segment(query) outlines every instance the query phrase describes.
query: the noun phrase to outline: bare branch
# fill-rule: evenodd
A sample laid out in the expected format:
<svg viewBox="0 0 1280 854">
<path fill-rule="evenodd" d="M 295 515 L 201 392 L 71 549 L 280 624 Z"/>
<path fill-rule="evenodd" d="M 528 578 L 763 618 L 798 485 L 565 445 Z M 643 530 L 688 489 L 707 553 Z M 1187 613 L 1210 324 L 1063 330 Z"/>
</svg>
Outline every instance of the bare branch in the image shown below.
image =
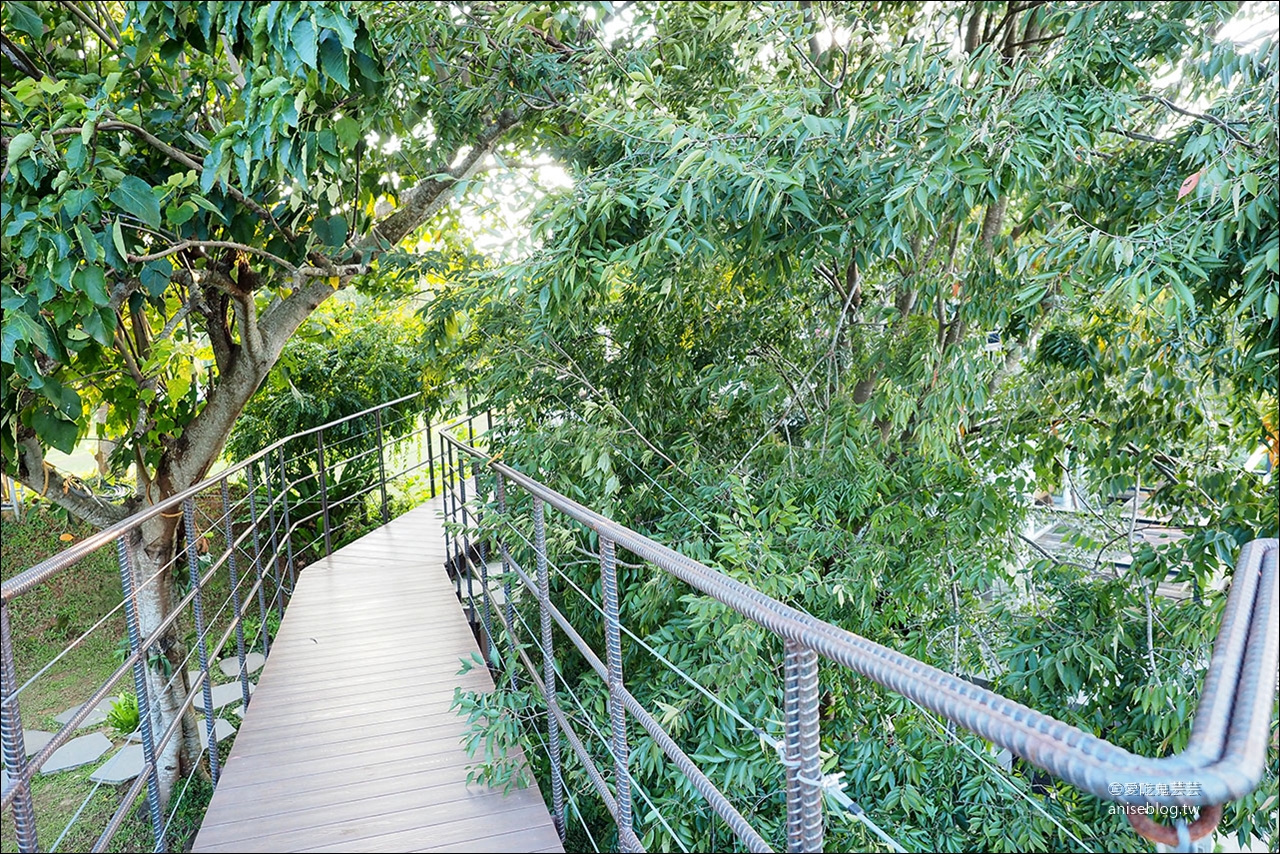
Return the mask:
<svg viewBox="0 0 1280 854">
<path fill-rule="evenodd" d="M 72 477 L 64 475 L 46 461 L 42 447 L 34 435 L 26 435 L 18 441 L 17 479 L 37 493 L 48 498 L 77 517 L 100 528 L 105 528 L 125 518 L 128 514 L 126 507 L 115 503 L 95 494 L 81 483 Z"/>
<path fill-rule="evenodd" d="M 519 122 L 520 116 L 512 110 L 504 110 L 479 136 L 464 159 L 457 166 L 440 171 L 448 178 L 442 180 L 432 177 L 416 185 L 406 193 L 400 207 L 375 225 L 366 236 L 355 244 L 356 252 L 377 251 L 396 244 L 434 214 L 443 204 L 444 192 L 458 181 L 470 176 L 505 132 Z"/>
<path fill-rule="evenodd" d="M 30 77 L 40 81 L 45 76 L 42 70 L 31 61 L 22 49 L 15 44 L 4 34 L 0 32 L 0 52 L 13 63 L 18 70 Z"/>
<path fill-rule="evenodd" d="M 235 250 L 265 258 L 285 268 L 291 273 L 296 276 L 299 272 L 297 267 L 280 257 L 263 249 L 231 241 L 209 240 L 184 240 L 161 251 L 145 255 L 126 255 L 126 260 L 131 263 L 142 263 L 157 260 L 193 248 L 221 248 Z"/>
<path fill-rule="evenodd" d="M 1179 114 L 1217 125 L 1236 141 L 1247 148 L 1252 149 L 1256 148 L 1255 144 L 1251 142 L 1238 131 L 1231 127 L 1228 122 L 1212 114 L 1200 113 L 1185 109 L 1162 97 L 1154 95 L 1139 96 L 1139 100 L 1156 102 L 1168 109 Z"/>
</svg>

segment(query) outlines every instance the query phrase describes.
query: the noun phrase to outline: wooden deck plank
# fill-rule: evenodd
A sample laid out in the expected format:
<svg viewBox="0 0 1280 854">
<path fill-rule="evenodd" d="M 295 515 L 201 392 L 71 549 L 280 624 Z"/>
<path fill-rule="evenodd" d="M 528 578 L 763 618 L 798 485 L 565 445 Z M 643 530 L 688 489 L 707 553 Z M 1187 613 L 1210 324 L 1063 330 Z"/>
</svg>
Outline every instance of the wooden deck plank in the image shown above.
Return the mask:
<svg viewBox="0 0 1280 854">
<path fill-rule="evenodd" d="M 455 688 L 493 690 L 484 668 L 460 674 L 460 662 L 479 650 L 444 569 L 443 535 L 438 500 L 412 511 L 300 572 L 295 591 L 193 848 L 197 852 L 416 850 L 447 848 L 472 851 L 562 850 L 541 795 L 535 787 L 503 792 L 466 782 L 470 759 L 462 744 L 466 724 L 451 708 Z"/>
</svg>

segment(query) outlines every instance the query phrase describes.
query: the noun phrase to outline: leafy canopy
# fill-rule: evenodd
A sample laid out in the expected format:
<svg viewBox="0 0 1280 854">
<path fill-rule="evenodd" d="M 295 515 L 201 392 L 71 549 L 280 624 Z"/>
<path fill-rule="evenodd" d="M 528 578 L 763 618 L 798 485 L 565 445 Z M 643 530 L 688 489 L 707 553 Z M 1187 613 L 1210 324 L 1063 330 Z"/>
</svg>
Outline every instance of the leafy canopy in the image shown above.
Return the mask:
<svg viewBox="0 0 1280 854">
<path fill-rule="evenodd" d="M 532 220 L 541 247 L 503 270 L 442 291 L 426 313 L 433 359 L 487 389 L 506 414 L 503 456 L 585 502 L 791 604 L 1151 756 L 1184 746 L 1231 564 L 1244 541 L 1277 533 L 1274 481 L 1242 466 L 1259 441 L 1276 442 L 1278 48 L 1267 33 L 1241 45 L 1220 36 L 1237 3 L 1077 4 L 638 4 L 621 39 L 583 97 L 563 103 L 576 131 L 558 153 L 576 178 L 572 190 L 547 198 Z M 1102 804 L 1015 761 L 1007 775 L 980 740 L 964 737 L 966 750 L 927 714 L 846 674 L 823 671 L 823 746 L 860 804 L 910 850 L 1045 850 L 1080 846 L 1136 851 L 1145 844 Z M 752 721 L 778 722 L 777 646 L 765 633 L 649 569 L 623 567 L 623 623 Z M 781 822 L 776 757 L 639 646 L 627 645 L 627 680 L 733 799 Z M 686 846 L 715 847 L 717 823 L 653 750 L 636 747 L 637 779 Z M 556 563 L 586 591 L 597 579 L 587 532 L 559 526 L 549 534 Z M 1261 789 L 1227 811 L 1227 830 L 1269 838 L 1276 760 Z M 1079 494 L 1083 519 L 1033 508 L 1034 493 Z M 832 819 L 830 846 L 860 851 L 872 837 Z M 593 625 L 598 615 L 560 581 L 576 625 Z M 676 847 L 665 824 L 641 822 L 647 845 Z M 586 698 L 600 685 L 588 668 L 566 664 Z M 1063 543 L 1041 553 L 1026 540 L 1047 525 Z M 1123 501 L 1140 488 L 1147 501 L 1137 519 Z M 1030 809 L 1010 787 L 1038 801 L 1054 820 Z M 1186 535 L 1162 539 L 1162 523 Z"/>
</svg>

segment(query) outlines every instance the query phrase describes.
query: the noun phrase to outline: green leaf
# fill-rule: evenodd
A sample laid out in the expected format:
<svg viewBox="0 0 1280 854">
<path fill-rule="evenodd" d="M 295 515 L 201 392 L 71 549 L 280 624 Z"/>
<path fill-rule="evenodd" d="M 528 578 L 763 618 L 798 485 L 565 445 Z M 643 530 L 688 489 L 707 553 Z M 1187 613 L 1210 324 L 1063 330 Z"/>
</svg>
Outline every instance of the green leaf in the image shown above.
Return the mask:
<svg viewBox="0 0 1280 854">
<path fill-rule="evenodd" d="M 27 3 L 21 2 L 11 2 L 7 4 L 10 14 L 10 23 L 12 27 L 28 35 L 33 39 L 38 40 L 42 39 L 44 32 L 43 22 L 38 14 L 29 8 Z"/>
<path fill-rule="evenodd" d="M 171 224 L 180 226 L 190 220 L 197 211 L 196 205 L 188 201 L 184 201 L 181 205 L 174 206 L 174 205 L 169 206 L 166 211 L 167 219 Z"/>
<path fill-rule="evenodd" d="M 44 326 L 29 315 L 20 310 L 6 310 L 4 327 L 6 342 L 6 362 L 12 362 L 12 346 L 15 341 L 24 341 L 28 342 L 47 354 L 53 349 Z"/>
<path fill-rule="evenodd" d="M 293 46 L 302 62 L 312 68 L 316 68 L 317 51 L 316 32 L 314 24 L 310 17 L 304 17 L 295 24 L 291 31 L 291 39 Z"/>
<path fill-rule="evenodd" d="M 96 341 L 104 346 L 109 346 L 112 342 L 114 330 L 114 316 L 105 308 L 100 311 L 92 310 L 83 316 L 82 323 L 84 330 Z"/>
<path fill-rule="evenodd" d="M 161 210 L 151 186 L 138 177 L 130 175 L 123 178 L 118 187 L 110 193 L 109 197 L 118 207 L 132 214 L 154 229 L 161 225 Z"/>
<path fill-rule="evenodd" d="M 115 248 L 119 255 L 122 262 L 126 261 L 128 254 L 127 248 L 124 241 L 122 229 L 120 221 L 118 219 L 113 222 L 112 229 L 112 237 Z"/>
<path fill-rule="evenodd" d="M 217 216 L 222 222 L 226 223 L 227 221 L 220 209 L 202 195 L 192 194 L 187 200 L 208 211 Z"/>
<path fill-rule="evenodd" d="M 313 229 L 317 237 L 324 246 L 337 248 L 345 244 L 348 233 L 348 224 L 346 218 L 340 214 L 327 218 L 317 218 L 313 224 Z"/>
<path fill-rule="evenodd" d="M 26 155 L 35 145 L 37 140 L 34 134 L 28 132 L 24 132 L 14 136 L 10 141 L 6 160 L 5 169 L 7 170 L 22 157 Z"/>
<path fill-rule="evenodd" d="M 337 40 L 330 38 L 323 42 L 320 48 L 320 59 L 321 67 L 325 75 L 337 82 L 344 89 L 348 89 L 350 84 L 346 54 Z"/>
<path fill-rule="evenodd" d="M 64 419 L 51 407 L 45 406 L 38 409 L 32 418 L 32 425 L 41 443 L 68 454 L 74 451 L 78 433 L 77 425 L 73 422 Z"/>
<path fill-rule="evenodd" d="M 157 297 L 164 292 L 168 285 L 172 271 L 172 266 L 166 258 L 146 263 L 141 271 L 140 280 L 151 296 Z"/>
<path fill-rule="evenodd" d="M 344 116 L 335 123 L 334 130 L 339 140 L 344 147 L 349 149 L 355 147 L 361 139 L 361 127 L 359 123 L 352 118 Z"/>
<path fill-rule="evenodd" d="M 75 273 L 75 282 L 77 289 L 87 294 L 96 306 L 105 306 L 110 302 L 105 283 L 105 275 L 102 267 L 95 265 L 81 268 Z"/>
</svg>

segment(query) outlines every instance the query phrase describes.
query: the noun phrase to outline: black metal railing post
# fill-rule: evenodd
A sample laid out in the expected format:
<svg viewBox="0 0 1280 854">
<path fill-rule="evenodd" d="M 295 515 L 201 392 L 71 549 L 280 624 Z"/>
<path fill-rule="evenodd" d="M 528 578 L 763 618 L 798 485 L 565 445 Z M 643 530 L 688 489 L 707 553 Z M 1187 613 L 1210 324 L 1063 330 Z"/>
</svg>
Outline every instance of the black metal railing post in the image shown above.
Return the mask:
<svg viewBox="0 0 1280 854">
<path fill-rule="evenodd" d="M 445 523 L 444 528 L 446 565 L 452 567 L 456 597 L 461 600 L 461 577 L 455 552 L 456 548 L 455 538 L 451 533 L 450 528 L 453 518 L 453 471 L 450 463 L 451 459 L 450 448 L 443 433 L 440 434 L 440 442 L 442 481 L 442 511 Z"/>
<path fill-rule="evenodd" d="M 457 458 L 459 492 L 457 508 L 460 512 L 461 530 L 460 534 L 462 553 L 462 562 L 466 572 L 466 585 L 468 605 L 468 620 L 474 626 L 476 617 L 470 549 L 469 524 L 469 515 L 467 507 L 467 473 L 466 462 L 471 458 L 466 454 L 459 454 Z"/>
<path fill-rule="evenodd" d="M 294 553 L 292 543 L 292 530 L 288 495 L 289 485 L 283 444 L 278 449 L 278 455 L 280 474 L 280 494 L 283 530 L 282 534 L 284 541 L 286 553 L 286 567 L 289 581 L 288 594 L 292 596 L 296 583 Z"/>
<path fill-rule="evenodd" d="M 136 594 L 133 576 L 132 546 L 125 540 L 128 535 L 123 535 L 116 540 L 117 560 L 120 576 L 126 623 L 126 628 L 130 654 L 136 656 L 133 667 L 133 675 L 137 705 L 139 712 L 139 731 L 145 763 L 148 769 L 147 800 L 156 851 L 166 851 L 165 828 L 161 803 L 159 778 L 156 760 L 149 693 L 146 672 L 148 654 L 141 649 L 141 635 L 138 624 Z"/>
<path fill-rule="evenodd" d="M 477 506 L 475 515 L 477 530 L 477 550 L 481 576 L 482 600 L 482 623 L 485 636 L 487 661 L 492 665 L 495 657 L 495 645 L 493 633 L 490 592 L 489 588 L 487 534 L 483 529 L 483 511 L 484 501 L 481 491 L 480 481 L 484 468 L 473 464 L 473 470 L 476 480 L 475 486 Z"/>
<path fill-rule="evenodd" d="M 626 709 L 622 693 L 625 689 L 621 653 L 619 591 L 614 540 L 601 536 L 600 541 L 600 558 L 604 604 L 606 656 L 608 677 L 611 748 L 615 762 L 615 787 L 618 809 L 616 820 L 621 851 L 634 851 L 634 837 L 632 803 L 629 767 L 629 748 L 626 729 Z"/>
<path fill-rule="evenodd" d="M 326 558 L 332 554 L 331 527 L 327 489 L 327 474 L 323 430 L 318 430 L 316 436 L 318 472 L 323 524 L 323 534 Z"/>
<path fill-rule="evenodd" d="M 376 428 L 376 438 L 378 447 L 379 483 L 381 502 L 381 516 L 383 523 L 390 522 L 386 484 L 385 455 L 383 432 L 382 411 L 379 409 L 374 411 Z"/>
<path fill-rule="evenodd" d="M 259 608 L 260 630 L 262 638 L 262 650 L 264 658 L 269 655 L 270 641 L 267 623 L 267 609 L 263 576 L 261 540 L 259 534 L 259 518 L 257 514 L 255 497 L 256 487 L 253 474 L 255 466 L 251 465 L 245 468 L 250 516 L 250 523 L 253 534 L 255 578 Z"/>
<path fill-rule="evenodd" d="M 784 642 L 784 698 L 787 829 L 788 850 L 792 852 L 821 852 L 823 845 L 822 790 L 819 748 L 819 701 L 817 652 L 787 638 Z"/>
<path fill-rule="evenodd" d="M 436 479 L 434 461 L 434 451 L 431 436 L 431 423 L 429 419 L 424 419 L 427 451 L 427 458 L 428 472 L 430 487 L 430 497 L 434 499 L 437 495 Z"/>
<path fill-rule="evenodd" d="M 272 581 L 274 585 L 272 604 L 275 609 L 278 618 L 283 618 L 284 600 L 284 592 L 280 569 L 280 551 L 281 545 L 277 527 L 276 504 L 273 490 L 270 453 L 262 459 L 264 476 L 270 532 L 271 559 L 270 564 Z M 267 627 L 264 621 L 264 632 Z"/>
<path fill-rule="evenodd" d="M 520 644 L 514 619 L 514 610 L 511 560 L 506 538 L 499 537 L 497 541 L 499 547 L 503 577 L 504 608 L 505 624 L 507 629 L 511 660 L 515 659 Z M 495 527 L 506 521 L 507 513 L 505 494 L 505 478 L 499 473 L 495 473 L 495 495 L 499 520 Z M 517 687 L 516 669 L 512 667 L 511 676 L 513 689 Z"/>
<path fill-rule="evenodd" d="M 7 769 L 13 775 L 10 785 L 15 787 L 13 803 L 14 829 L 19 851 L 24 853 L 39 851 L 37 831 L 24 736 L 17 693 L 13 643 L 8 601 L 0 601 L 0 712 L 0 749 Z"/>
<path fill-rule="evenodd" d="M 566 833 L 564 780 L 562 772 L 558 715 L 557 677 L 554 665 L 554 650 L 551 623 L 548 562 L 546 550 L 545 507 L 541 498 L 534 496 L 533 500 L 534 542 L 536 554 L 541 643 L 543 655 L 543 673 L 547 716 L 546 720 L 552 787 L 553 821 L 562 841 Z"/>
<path fill-rule="evenodd" d="M 243 624 L 243 616 L 239 588 L 240 580 L 237 567 L 234 529 L 231 513 L 227 477 L 220 479 L 220 492 L 224 526 L 224 535 L 226 543 L 229 575 L 231 584 L 231 597 L 234 613 L 238 665 L 244 706 L 247 710 L 250 695 Z"/>
<path fill-rule="evenodd" d="M 219 777 L 219 765 L 212 692 L 212 681 L 210 676 L 202 600 L 202 586 L 198 563 L 197 536 L 194 498 L 188 498 L 183 503 L 183 514 L 185 523 L 188 572 L 193 594 L 192 602 L 197 640 L 197 646 L 206 722 L 207 742 L 211 781 L 216 788 Z"/>
</svg>

